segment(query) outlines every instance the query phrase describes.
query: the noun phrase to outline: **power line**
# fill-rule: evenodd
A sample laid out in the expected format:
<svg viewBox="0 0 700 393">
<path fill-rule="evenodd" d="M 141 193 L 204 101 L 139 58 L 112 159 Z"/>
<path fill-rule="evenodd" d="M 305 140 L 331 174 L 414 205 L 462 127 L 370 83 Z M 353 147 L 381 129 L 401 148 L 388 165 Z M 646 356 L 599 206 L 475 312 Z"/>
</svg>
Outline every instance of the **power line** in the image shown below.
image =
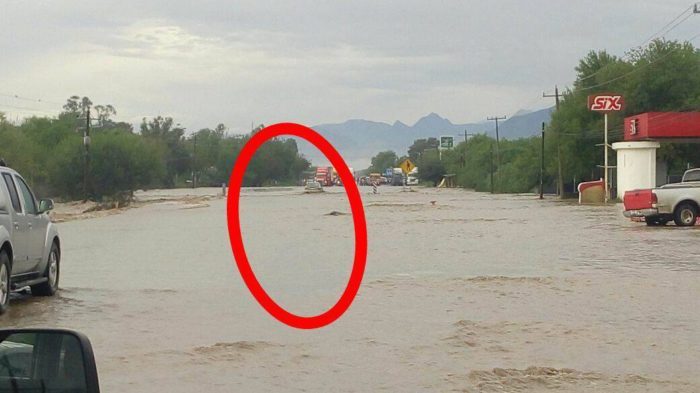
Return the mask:
<svg viewBox="0 0 700 393">
<path fill-rule="evenodd" d="M 665 54 L 647 63 L 641 65 L 626 73 L 616 77 L 604 82 L 599 83 L 595 85 L 586 87 L 579 88 L 578 91 L 586 91 L 598 88 L 606 85 L 613 82 L 626 78 L 628 76 L 667 58 L 674 53 L 680 49 L 676 48 L 671 50 Z M 696 35 L 685 41 L 691 42 L 700 37 L 700 33 Z"/>
<path fill-rule="evenodd" d="M 655 122 L 654 125 L 655 127 L 663 126 L 679 121 L 673 117 L 678 113 L 687 113 L 691 112 L 700 111 L 700 106 L 698 107 L 690 107 L 683 110 L 678 110 L 671 112 L 664 112 L 657 115 L 653 117 L 650 116 L 650 120 L 657 120 L 661 118 L 666 118 L 662 120 Z M 624 137 L 624 129 L 620 132 L 622 132 Z"/>
<path fill-rule="evenodd" d="M 543 109 L 547 109 L 548 108 L 543 108 L 533 109 L 532 106 L 541 101 L 542 97 L 538 96 L 536 96 L 526 104 L 519 109 L 515 110 L 507 117 L 511 118 L 516 117 L 516 116 L 520 110 L 538 111 Z"/>
<path fill-rule="evenodd" d="M 658 36 L 663 32 L 662 36 L 668 33 L 677 27 L 684 22 L 697 11 L 697 4 L 691 5 L 672 20 L 661 28 L 661 29 L 652 35 L 639 45 L 640 48 Z M 684 15 L 689 12 L 693 8 L 693 12 L 689 13 L 684 19 L 677 23 L 667 31 L 665 30 Z"/>
<path fill-rule="evenodd" d="M 637 47 L 642 47 L 655 38 L 659 38 L 658 37 L 660 33 L 664 32 L 664 36 L 669 33 L 692 16 L 694 14 L 700 13 L 700 9 L 698 7 L 698 3 L 691 5 L 676 17 L 665 25 L 664 27 L 652 35 L 648 38 L 641 44 Z M 606 68 L 602 66 L 602 68 L 591 74 L 585 77 L 580 79 L 579 82 L 583 82 L 596 76 L 602 72 Z M 663 31 L 692 9 L 694 12 L 689 13 L 684 19 L 677 23 L 667 31 Z M 626 54 L 623 58 L 629 55 Z"/>
<path fill-rule="evenodd" d="M 649 118 L 652 120 L 658 120 L 653 124 L 656 127 L 667 125 L 677 121 L 674 117 L 677 113 L 686 113 L 700 110 L 700 106 L 688 108 L 682 111 L 665 112 Z M 582 139 L 593 139 L 600 138 L 602 135 L 595 135 L 601 131 L 599 130 L 585 130 L 578 132 L 560 132 L 557 134 L 564 136 L 574 137 Z M 624 138 L 625 134 L 624 122 L 619 124 L 614 125 L 609 132 L 610 136 L 615 137 Z M 657 121 L 661 119 L 661 121 Z"/>
<path fill-rule="evenodd" d="M 22 113 L 34 112 L 43 114 L 48 115 L 53 115 L 54 113 L 48 111 L 35 108 L 24 107 L 5 104 L 0 104 L 0 108 L 5 108 L 11 110 L 18 110 L 24 112 Z"/>
<path fill-rule="evenodd" d="M 38 98 L 32 98 L 16 94 L 12 94 L 1 92 L 0 91 L 0 96 L 1 96 L 18 100 L 32 102 L 43 103 L 57 105 L 64 105 L 64 103 L 60 103 L 53 101 L 46 100 Z"/>
</svg>

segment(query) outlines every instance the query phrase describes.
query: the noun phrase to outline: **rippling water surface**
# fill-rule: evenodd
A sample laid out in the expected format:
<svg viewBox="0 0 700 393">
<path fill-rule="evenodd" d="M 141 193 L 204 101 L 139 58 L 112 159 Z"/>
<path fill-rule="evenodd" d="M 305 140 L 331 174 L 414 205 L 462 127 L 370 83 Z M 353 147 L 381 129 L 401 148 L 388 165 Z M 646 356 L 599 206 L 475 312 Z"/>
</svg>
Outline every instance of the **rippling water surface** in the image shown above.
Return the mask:
<svg viewBox="0 0 700 393">
<path fill-rule="evenodd" d="M 495 196 L 459 190 L 416 189 L 413 193 L 385 187 L 375 196 L 368 187 L 362 190 L 369 231 L 369 253 L 364 284 L 349 311 L 332 326 L 316 331 L 298 331 L 280 324 L 261 309 L 249 293 L 236 270 L 228 242 L 224 198 L 192 198 L 153 204 L 110 216 L 59 224 L 64 246 L 60 294 L 48 300 L 15 295 L 8 314 L 0 318 L 3 327 L 58 326 L 84 331 L 93 341 L 104 392 L 280 391 L 341 392 L 396 391 L 537 391 L 700 392 L 700 272 L 700 229 L 650 228 L 624 220 L 618 207 L 584 207 L 552 200 L 540 201 L 531 195 Z M 241 201 L 242 229 L 250 261 L 262 284 L 277 301 L 292 312 L 310 316 L 330 308 L 344 288 L 352 265 L 354 241 L 351 216 L 330 212 L 350 213 L 343 189 L 336 188 L 322 194 L 306 195 L 300 188 L 244 190 Z M 142 193 L 141 198 L 184 197 L 191 189 Z M 197 189 L 196 195 L 215 195 L 219 189 Z"/>
</svg>

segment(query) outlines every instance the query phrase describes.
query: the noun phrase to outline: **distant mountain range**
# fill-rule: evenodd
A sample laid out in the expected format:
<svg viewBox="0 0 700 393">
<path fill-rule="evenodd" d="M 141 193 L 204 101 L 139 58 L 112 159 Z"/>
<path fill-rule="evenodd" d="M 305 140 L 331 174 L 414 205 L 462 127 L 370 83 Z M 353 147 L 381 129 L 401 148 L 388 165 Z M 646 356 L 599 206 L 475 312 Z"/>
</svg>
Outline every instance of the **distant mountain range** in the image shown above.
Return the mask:
<svg viewBox="0 0 700 393">
<path fill-rule="evenodd" d="M 408 148 L 416 139 L 432 137 L 439 137 L 443 135 L 454 135 L 456 143 L 463 140 L 465 131 L 471 134 L 487 134 L 495 137 L 495 125 L 493 121 L 486 121 L 478 123 L 460 124 L 454 124 L 449 120 L 435 113 L 430 113 L 417 121 L 414 125 L 410 126 L 398 121 L 391 124 L 359 119 L 350 120 L 336 124 L 323 124 L 312 127 L 330 141 L 342 155 L 348 164 L 356 169 L 364 169 L 370 165 L 371 157 L 384 150 L 393 150 L 400 156 L 406 154 Z M 542 122 L 549 122 L 553 108 L 548 108 L 543 110 L 533 111 L 519 111 L 514 116 L 499 123 L 499 137 L 507 139 L 516 139 L 540 134 Z M 325 165 L 328 161 L 319 151 L 309 144 L 302 141 L 299 145 L 300 151 L 315 165 Z"/>
</svg>

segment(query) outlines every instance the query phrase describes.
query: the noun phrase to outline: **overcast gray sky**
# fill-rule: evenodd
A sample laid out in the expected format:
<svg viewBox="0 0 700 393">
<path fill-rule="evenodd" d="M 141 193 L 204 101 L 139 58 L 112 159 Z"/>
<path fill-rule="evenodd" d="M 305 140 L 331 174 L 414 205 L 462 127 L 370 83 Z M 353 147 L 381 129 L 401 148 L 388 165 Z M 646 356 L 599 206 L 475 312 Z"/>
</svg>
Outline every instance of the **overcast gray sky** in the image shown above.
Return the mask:
<svg viewBox="0 0 700 393">
<path fill-rule="evenodd" d="M 455 122 L 481 121 L 488 115 L 509 114 L 523 108 L 542 108 L 553 103 L 540 98 L 543 90 L 572 83 L 576 62 L 591 49 L 606 49 L 617 55 L 639 44 L 692 4 L 687 0 L 531 1 L 516 0 L 472 1 L 359 0 L 343 2 L 323 1 L 124 0 L 115 1 L 0 0 L 0 94 L 17 94 L 50 102 L 19 100 L 0 95 L 0 109 L 13 119 L 31 114 L 56 113 L 59 103 L 72 94 L 89 96 L 95 103 L 114 104 L 120 120 L 138 123 L 143 116 L 170 115 L 191 131 L 223 122 L 234 132 L 246 131 L 252 123 L 290 121 L 312 125 L 358 118 L 391 122 L 398 120 L 411 124 L 427 113 L 436 112 Z M 687 38 L 700 32 L 700 15 L 693 17 L 669 34 L 669 38 Z"/>
</svg>

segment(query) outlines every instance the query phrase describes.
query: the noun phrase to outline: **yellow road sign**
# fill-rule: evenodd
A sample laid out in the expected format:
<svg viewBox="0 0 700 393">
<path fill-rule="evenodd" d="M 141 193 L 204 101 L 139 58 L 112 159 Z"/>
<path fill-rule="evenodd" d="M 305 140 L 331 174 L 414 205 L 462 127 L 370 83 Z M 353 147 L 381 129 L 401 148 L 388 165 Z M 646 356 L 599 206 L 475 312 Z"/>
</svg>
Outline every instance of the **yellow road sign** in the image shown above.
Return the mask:
<svg viewBox="0 0 700 393">
<path fill-rule="evenodd" d="M 400 165 L 400 167 L 404 173 L 405 174 L 409 174 L 416 166 L 412 163 L 410 159 L 405 159 Z"/>
</svg>

